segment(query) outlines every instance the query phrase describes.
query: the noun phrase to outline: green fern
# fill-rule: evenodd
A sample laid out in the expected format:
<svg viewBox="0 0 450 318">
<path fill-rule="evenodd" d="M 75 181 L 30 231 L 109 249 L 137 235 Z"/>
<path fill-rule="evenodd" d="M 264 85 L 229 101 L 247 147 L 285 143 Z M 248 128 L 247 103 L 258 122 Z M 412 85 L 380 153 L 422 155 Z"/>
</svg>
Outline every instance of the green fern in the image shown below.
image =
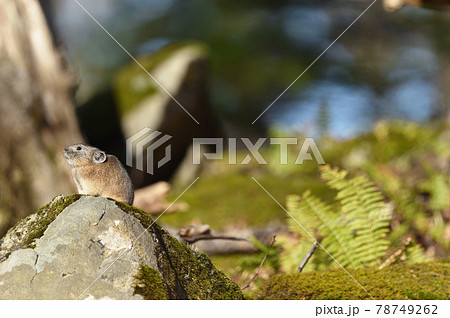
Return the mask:
<svg viewBox="0 0 450 318">
<path fill-rule="evenodd" d="M 431 175 L 426 179 L 413 182 L 405 182 L 405 175 L 396 172 L 401 169 L 374 165 L 371 169 L 367 169 L 372 178 L 383 188 L 384 192 L 388 198 L 395 206 L 396 213 L 401 217 L 402 223 L 393 229 L 390 235 L 390 241 L 399 241 L 404 237 L 412 233 L 416 241 L 421 237 L 429 237 L 433 240 L 433 245 L 448 251 L 450 247 L 450 241 L 441 239 L 445 236 L 446 226 L 444 214 L 450 203 L 450 177 L 443 175 L 441 171 L 427 171 Z M 429 194 L 430 199 L 428 203 L 421 198 L 419 190 Z"/>
<path fill-rule="evenodd" d="M 341 171 L 325 166 L 320 173 L 331 189 L 337 190 L 336 202 L 333 206 L 324 203 L 306 191 L 302 197 L 288 196 L 287 207 L 289 212 L 295 220 L 290 219 L 290 228 L 295 234 L 302 231 L 296 220 L 318 241 L 339 264 L 356 268 L 371 267 L 378 265 L 379 260 L 386 254 L 389 243 L 386 239 L 386 235 L 389 230 L 391 215 L 389 208 L 384 204 L 382 195 L 371 181 L 362 176 L 349 179 L 346 171 Z"/>
<path fill-rule="evenodd" d="M 377 260 L 384 256 L 389 245 L 389 241 L 385 238 L 389 230 L 389 226 L 391 219 L 391 213 L 389 207 L 384 204 L 383 200 L 383 196 L 373 183 L 363 176 L 356 177 L 351 179 L 346 179 L 346 172 L 334 170 L 326 166 L 322 171 L 322 178 L 326 180 L 329 187 L 338 191 L 336 198 L 341 204 L 341 210 L 346 219 L 352 220 L 348 224 L 350 232 L 354 233 L 352 244 L 360 262 L 366 267 L 377 266 Z"/>
<path fill-rule="evenodd" d="M 296 219 L 300 222 L 307 231 L 313 231 L 316 240 L 321 240 L 321 243 L 330 254 L 341 263 L 342 260 L 344 266 L 349 264 L 353 265 L 358 262 L 354 259 L 354 255 L 349 251 L 348 246 L 352 244 L 351 231 L 343 231 L 339 230 L 346 227 L 346 220 L 338 218 L 336 214 L 332 212 L 332 207 L 322 202 L 307 192 L 303 196 L 300 200 L 288 200 L 288 208 Z M 290 227 L 294 232 L 301 230 L 296 222 L 292 222 Z M 299 219 L 294 215 L 300 215 Z"/>
<path fill-rule="evenodd" d="M 410 264 L 413 263 L 420 263 L 425 262 L 430 260 L 430 258 L 426 256 L 421 246 L 413 242 L 411 242 L 406 248 L 405 255 L 406 253 L 406 263 Z"/>
</svg>

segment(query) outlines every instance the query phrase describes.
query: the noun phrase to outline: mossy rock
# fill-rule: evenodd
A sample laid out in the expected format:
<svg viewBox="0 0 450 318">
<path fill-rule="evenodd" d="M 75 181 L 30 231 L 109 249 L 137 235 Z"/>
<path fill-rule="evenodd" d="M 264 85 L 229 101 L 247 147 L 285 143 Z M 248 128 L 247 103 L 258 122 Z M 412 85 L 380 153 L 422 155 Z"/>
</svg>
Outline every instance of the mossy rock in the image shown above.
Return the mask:
<svg viewBox="0 0 450 318">
<path fill-rule="evenodd" d="M 368 299 L 385 300 L 450 299 L 450 291 L 448 287 L 450 283 L 450 261 L 434 261 L 436 262 L 420 263 L 408 265 L 400 264 L 389 267 L 382 270 L 374 269 L 348 270 L 351 274 L 368 292 L 364 291 L 350 276 L 341 269 L 337 269 L 326 271 L 295 274 L 283 274 L 275 276 L 263 282 L 261 286 L 254 292 L 253 297 L 257 299 L 286 299 L 305 300 L 312 299 L 316 300 L 345 299 Z"/>
<path fill-rule="evenodd" d="M 150 267 L 145 265 L 141 265 L 138 275 L 135 276 L 136 282 L 134 289 L 134 295 L 141 295 L 144 299 L 149 300 L 165 300 L 169 299 L 169 297 L 166 286 L 164 282 L 161 278 L 159 272 Z"/>
<path fill-rule="evenodd" d="M 157 256 L 158 270 L 167 287 L 167 296 L 170 300 L 176 294 L 179 298 L 200 299 L 243 299 L 243 295 L 240 290 L 239 286 L 234 283 L 222 272 L 216 269 L 207 256 L 194 250 L 179 242 L 166 231 L 157 224 L 153 222 L 153 219 L 145 212 L 139 209 L 117 201 L 117 204 L 122 210 L 139 219 L 141 223 L 147 230 L 155 235 L 158 242 L 156 254 Z M 153 279 L 155 272 L 145 267 L 141 267 L 140 273 L 136 277 L 137 281 L 135 292 L 147 298 L 148 292 L 152 292 L 155 285 L 160 286 L 160 282 Z"/>
<path fill-rule="evenodd" d="M 239 287 L 214 266 L 208 257 L 179 242 L 163 229 L 145 212 L 132 206 L 106 198 L 81 195 L 60 196 L 31 215 L 22 220 L 3 237 L 0 249 L 0 285 L 4 285 L 0 298 L 13 299 L 71 299 L 83 297 L 98 299 L 104 298 L 123 299 L 244 299 Z M 104 270 L 105 264 L 112 264 Z"/>
<path fill-rule="evenodd" d="M 67 207 L 79 199 L 82 195 L 76 194 L 68 196 L 59 196 L 55 198 L 49 203 L 41 208 L 36 212 L 29 215 L 20 221 L 4 235 L 1 241 L 0 250 L 0 262 L 5 260 L 15 250 L 27 248 L 33 248 L 36 240 L 41 237 L 49 224 L 54 221 L 57 216 Z"/>
</svg>

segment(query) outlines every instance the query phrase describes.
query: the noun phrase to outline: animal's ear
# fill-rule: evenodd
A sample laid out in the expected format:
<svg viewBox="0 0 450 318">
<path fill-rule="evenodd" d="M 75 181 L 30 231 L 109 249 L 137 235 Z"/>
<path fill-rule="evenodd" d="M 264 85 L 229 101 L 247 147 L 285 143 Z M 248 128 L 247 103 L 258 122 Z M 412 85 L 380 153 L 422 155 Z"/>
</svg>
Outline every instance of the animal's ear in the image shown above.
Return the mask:
<svg viewBox="0 0 450 318">
<path fill-rule="evenodd" d="M 101 163 L 105 162 L 107 157 L 105 153 L 106 152 L 100 151 L 96 151 L 93 156 L 93 162 L 96 163 Z"/>
</svg>

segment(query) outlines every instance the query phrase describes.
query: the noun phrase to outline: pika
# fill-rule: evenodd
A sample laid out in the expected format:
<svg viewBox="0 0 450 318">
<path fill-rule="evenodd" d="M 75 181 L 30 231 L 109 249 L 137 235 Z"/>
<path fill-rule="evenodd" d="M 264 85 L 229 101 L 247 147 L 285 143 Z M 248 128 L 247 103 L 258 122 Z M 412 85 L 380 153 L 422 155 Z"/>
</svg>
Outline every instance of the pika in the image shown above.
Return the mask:
<svg viewBox="0 0 450 318">
<path fill-rule="evenodd" d="M 108 197 L 116 200 L 125 202 L 131 205 L 134 200 L 134 191 L 132 183 L 126 171 L 118 159 L 114 155 L 110 155 L 99 149 L 94 147 L 82 144 L 76 144 L 68 146 L 64 150 L 64 155 L 71 168 L 72 176 L 77 187 L 78 193 L 96 196 Z"/>
</svg>

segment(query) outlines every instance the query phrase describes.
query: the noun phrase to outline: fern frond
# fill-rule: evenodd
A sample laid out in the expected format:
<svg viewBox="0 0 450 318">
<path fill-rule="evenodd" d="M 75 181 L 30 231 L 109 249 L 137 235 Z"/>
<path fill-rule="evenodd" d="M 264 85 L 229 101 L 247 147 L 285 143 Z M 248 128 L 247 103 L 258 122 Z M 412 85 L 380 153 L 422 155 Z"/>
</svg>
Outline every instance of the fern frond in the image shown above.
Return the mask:
<svg viewBox="0 0 450 318">
<path fill-rule="evenodd" d="M 288 197 L 287 206 L 290 213 L 295 220 L 289 219 L 290 231 L 302 233 L 302 235 L 309 236 L 303 232 L 297 222 L 301 224 L 315 239 L 320 241 L 323 236 L 321 244 L 342 266 L 351 265 L 355 267 L 361 267 L 361 265 L 351 252 L 353 243 L 353 236 L 351 232 L 343 230 L 347 225 L 345 220 L 340 220 L 340 215 L 332 211 L 332 207 L 324 203 L 320 200 L 313 196 L 307 191 L 301 198 L 293 196 Z"/>
<path fill-rule="evenodd" d="M 302 231 L 297 222 L 301 224 L 310 234 L 314 236 L 316 240 L 319 238 L 315 230 L 322 225 L 322 218 L 334 217 L 330 207 L 311 195 L 309 191 L 306 191 L 302 197 L 296 196 L 288 196 L 287 201 L 287 209 L 292 217 L 288 221 L 291 232 L 298 232 L 304 235 L 309 236 L 305 233 L 301 233 Z M 315 206 L 315 212 L 309 213 L 308 206 Z"/>
<path fill-rule="evenodd" d="M 405 255 L 406 253 L 406 263 L 410 264 L 411 263 L 419 263 L 429 261 L 428 257 L 424 252 L 421 246 L 415 242 L 411 242 L 406 248 Z"/>
<path fill-rule="evenodd" d="M 287 202 L 288 211 L 295 220 L 289 219 L 290 230 L 298 233 L 302 232 L 297 222 L 301 224 L 316 240 L 321 240 L 321 244 L 332 257 L 342 266 L 348 266 L 357 268 L 378 266 L 378 262 L 386 253 L 389 243 L 386 237 L 391 219 L 391 208 L 385 205 L 380 191 L 376 188 L 375 184 L 363 176 L 348 178 L 346 171 L 335 169 L 325 166 L 321 171 L 321 175 L 331 189 L 337 190 L 336 200 L 338 204 L 330 205 L 325 203 L 307 192 L 300 197 L 296 196 L 289 196 Z"/>
<path fill-rule="evenodd" d="M 348 225 L 346 220 L 340 218 L 339 214 L 331 212 L 331 206 L 325 204 L 318 199 L 308 194 L 309 195 L 304 196 L 299 209 L 304 209 L 305 213 L 307 211 L 315 216 L 320 225 L 316 230 L 319 238 L 324 237 L 321 244 L 342 266 L 352 265 L 357 267 L 359 262 L 355 259 L 355 255 L 351 253 L 353 242 L 353 237 L 351 232 L 341 230 Z"/>
<path fill-rule="evenodd" d="M 389 243 L 386 237 L 391 219 L 391 209 L 385 206 L 381 192 L 376 188 L 375 184 L 363 176 L 347 179 L 345 174 L 337 169 L 332 169 L 327 166 L 322 169 L 322 178 L 326 180 L 328 185 L 332 188 L 338 190 L 336 198 L 341 204 L 342 208 L 342 214 L 348 221 L 349 230 L 354 233 L 353 247 L 358 259 L 366 267 L 376 266 L 378 260 L 384 256 L 387 250 Z"/>
</svg>

